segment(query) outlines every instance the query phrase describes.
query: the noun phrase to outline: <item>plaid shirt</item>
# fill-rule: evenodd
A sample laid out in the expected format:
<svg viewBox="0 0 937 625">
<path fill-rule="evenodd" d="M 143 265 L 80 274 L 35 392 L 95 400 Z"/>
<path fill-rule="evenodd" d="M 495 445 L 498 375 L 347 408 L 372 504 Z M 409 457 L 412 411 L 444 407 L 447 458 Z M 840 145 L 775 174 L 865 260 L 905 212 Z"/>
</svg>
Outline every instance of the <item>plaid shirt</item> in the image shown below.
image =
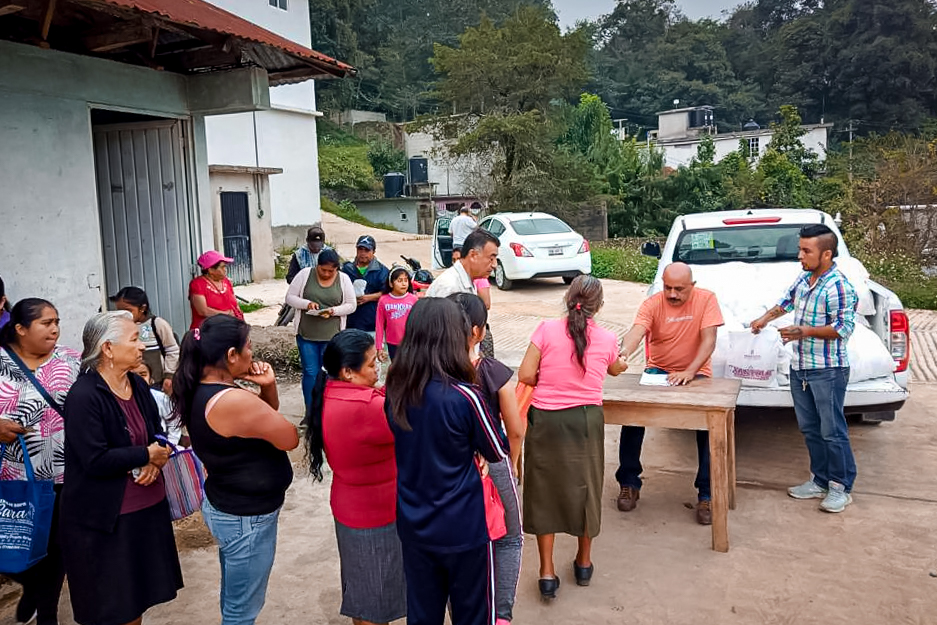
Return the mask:
<svg viewBox="0 0 937 625">
<path fill-rule="evenodd" d="M 778 306 L 788 312 L 794 311 L 794 324 L 815 327 L 832 326 L 841 338 L 832 340 L 813 338 L 805 338 L 794 342 L 794 359 L 791 366 L 796 370 L 849 367 L 846 342 L 855 328 L 855 312 L 858 300 L 853 287 L 835 265 L 819 277 L 814 285 L 810 284 L 811 272 L 804 272 L 791 287 L 785 297 L 779 301 Z"/>
</svg>

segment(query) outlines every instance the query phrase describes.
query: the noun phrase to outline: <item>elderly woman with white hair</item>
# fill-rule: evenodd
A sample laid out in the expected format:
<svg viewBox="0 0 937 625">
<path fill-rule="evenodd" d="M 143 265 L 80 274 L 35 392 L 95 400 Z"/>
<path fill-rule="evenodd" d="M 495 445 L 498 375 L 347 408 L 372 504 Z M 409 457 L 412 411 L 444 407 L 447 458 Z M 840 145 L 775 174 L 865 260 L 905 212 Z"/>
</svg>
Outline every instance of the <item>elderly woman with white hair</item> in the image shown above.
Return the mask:
<svg viewBox="0 0 937 625">
<path fill-rule="evenodd" d="M 141 624 L 143 613 L 151 606 L 174 599 L 183 583 L 161 471 L 170 452 L 154 438 L 163 432 L 158 408 L 144 380 L 132 372 L 140 365 L 144 348 L 131 315 L 123 311 L 96 314 L 84 327 L 81 372 L 65 402 L 65 473 L 69 476 L 62 493 L 60 530 L 75 622 L 84 625 L 122 625 Z"/>
</svg>

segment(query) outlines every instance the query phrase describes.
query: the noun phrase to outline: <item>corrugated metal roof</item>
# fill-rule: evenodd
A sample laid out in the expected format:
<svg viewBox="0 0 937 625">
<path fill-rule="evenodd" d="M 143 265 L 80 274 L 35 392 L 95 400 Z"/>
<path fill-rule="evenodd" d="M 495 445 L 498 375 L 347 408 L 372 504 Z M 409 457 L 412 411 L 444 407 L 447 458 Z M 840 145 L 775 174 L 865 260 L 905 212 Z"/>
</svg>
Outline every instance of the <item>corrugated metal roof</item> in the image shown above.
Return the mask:
<svg viewBox="0 0 937 625">
<path fill-rule="evenodd" d="M 97 3 L 159 16 L 175 24 L 208 30 L 246 40 L 268 47 L 269 57 L 278 58 L 278 62 L 272 63 L 278 67 L 268 67 L 267 70 L 285 70 L 289 68 L 283 66 L 283 53 L 298 61 L 293 67 L 311 66 L 321 69 L 325 73 L 338 77 L 353 75 L 356 71 L 353 67 L 321 53 L 296 43 L 202 0 L 91 0 L 88 4 Z"/>
</svg>

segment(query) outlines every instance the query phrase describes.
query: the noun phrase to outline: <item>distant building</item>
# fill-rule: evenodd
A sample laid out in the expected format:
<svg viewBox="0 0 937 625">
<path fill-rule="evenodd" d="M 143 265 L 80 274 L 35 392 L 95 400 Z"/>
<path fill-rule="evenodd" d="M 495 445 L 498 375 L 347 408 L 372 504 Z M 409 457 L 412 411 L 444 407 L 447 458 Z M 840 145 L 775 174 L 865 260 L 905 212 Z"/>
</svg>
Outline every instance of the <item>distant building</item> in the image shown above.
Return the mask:
<svg viewBox="0 0 937 625">
<path fill-rule="evenodd" d="M 676 168 L 689 165 L 692 159 L 697 156 L 698 147 L 703 137 L 708 135 L 712 138 L 715 149 L 715 158 L 717 162 L 730 153 L 738 149 L 740 140 L 745 141 L 753 158 L 757 160 L 765 151 L 775 132 L 770 128 L 762 128 L 752 120 L 745 124 L 741 132 L 718 133 L 714 119 L 713 107 L 709 106 L 694 107 L 658 112 L 659 128 L 648 133 L 648 140 L 664 152 L 665 166 Z M 828 143 L 828 132 L 832 125 L 828 123 L 801 126 L 807 133 L 800 139 L 806 148 L 824 158 Z"/>
</svg>

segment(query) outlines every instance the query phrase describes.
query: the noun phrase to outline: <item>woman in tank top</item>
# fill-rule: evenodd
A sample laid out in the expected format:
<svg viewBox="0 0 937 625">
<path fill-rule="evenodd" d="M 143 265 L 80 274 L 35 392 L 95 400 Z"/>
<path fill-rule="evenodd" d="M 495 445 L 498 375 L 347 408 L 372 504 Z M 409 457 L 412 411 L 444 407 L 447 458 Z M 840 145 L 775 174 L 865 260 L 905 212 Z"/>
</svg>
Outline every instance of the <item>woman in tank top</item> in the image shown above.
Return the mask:
<svg viewBox="0 0 937 625">
<path fill-rule="evenodd" d="M 275 554 L 278 515 L 293 475 L 287 452 L 295 448 L 299 441 L 295 426 L 277 412 L 279 405 L 277 387 L 272 367 L 266 363 L 253 361 L 248 324 L 229 316 L 215 316 L 206 320 L 200 328 L 189 332 L 183 341 L 179 364 L 173 384 L 174 413 L 188 429 L 193 449 L 207 469 L 202 515 L 219 545 L 222 570 L 222 625 L 253 623 L 264 605 L 266 589 Z M 249 381 L 261 387 L 259 395 L 237 386 L 235 380 Z"/>
<path fill-rule="evenodd" d="M 339 256 L 333 249 L 325 249 L 319 254 L 316 266 L 301 270 L 290 284 L 285 300 L 287 304 L 296 310 L 294 325 L 297 335 L 297 344 L 303 372 L 302 385 L 305 407 L 309 408 L 313 388 L 322 365 L 322 359 L 325 348 L 332 337 L 345 328 L 347 316 L 356 310 L 356 295 L 350 278 L 339 270 Z"/>
</svg>

